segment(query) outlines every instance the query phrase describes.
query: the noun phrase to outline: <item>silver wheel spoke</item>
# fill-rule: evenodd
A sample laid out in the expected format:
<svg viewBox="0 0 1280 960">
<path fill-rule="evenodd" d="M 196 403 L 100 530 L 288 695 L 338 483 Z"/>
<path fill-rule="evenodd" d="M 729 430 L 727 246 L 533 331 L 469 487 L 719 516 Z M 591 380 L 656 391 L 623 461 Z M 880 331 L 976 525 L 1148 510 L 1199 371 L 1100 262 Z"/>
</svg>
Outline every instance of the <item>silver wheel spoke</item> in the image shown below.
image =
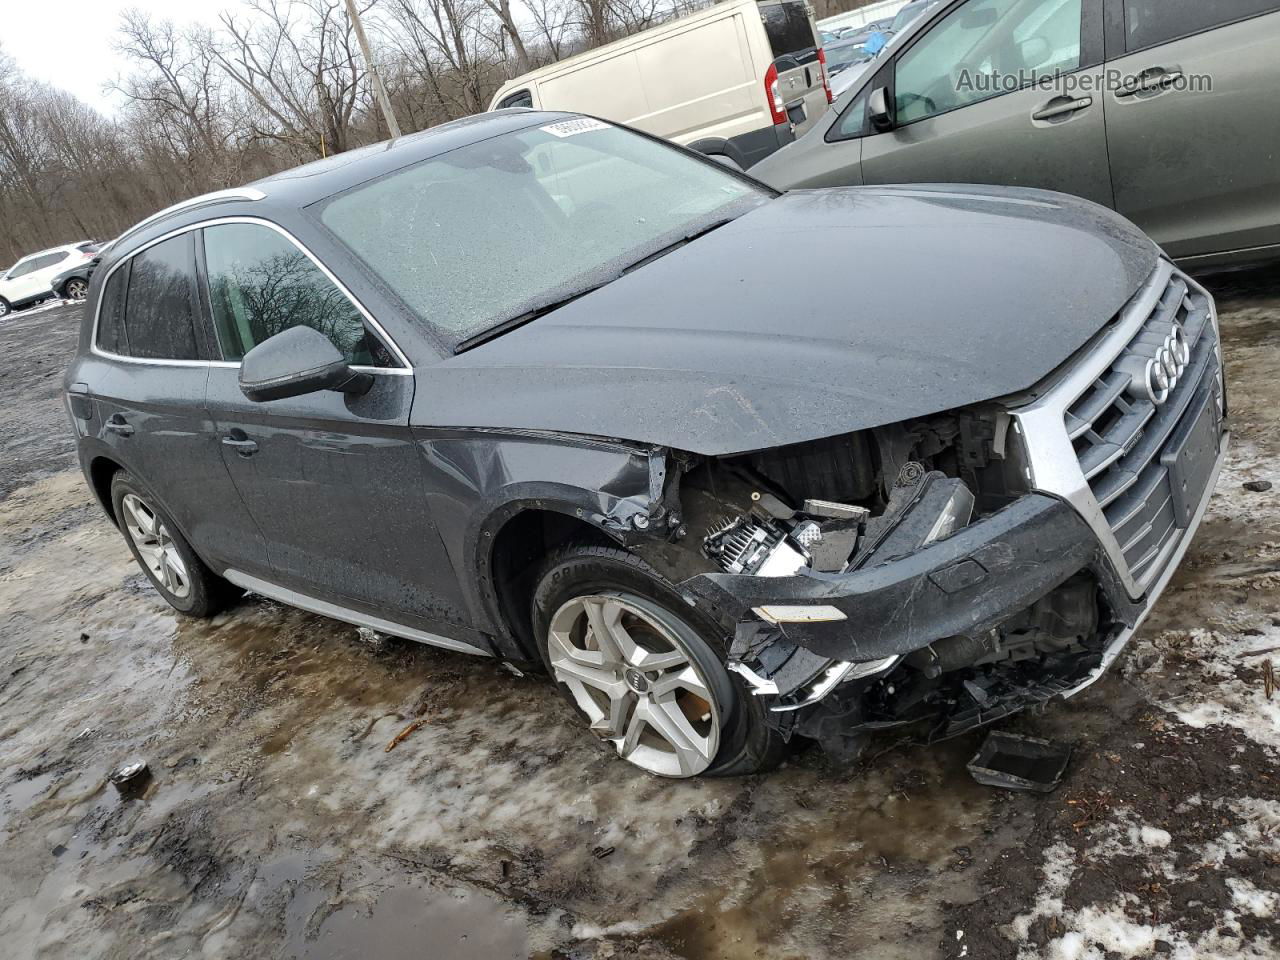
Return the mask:
<svg viewBox="0 0 1280 960">
<path fill-rule="evenodd" d="M 145 568 L 162 588 L 180 600 L 189 595 L 191 587 L 188 571 L 177 546 L 154 510 L 136 494 L 129 493 L 122 500 L 124 528 Z"/>
<path fill-rule="evenodd" d="M 565 603 L 552 617 L 547 636 L 547 653 L 553 674 L 587 717 L 591 730 L 613 744 L 620 756 L 639 767 L 667 776 L 692 777 L 708 768 L 719 747 L 719 706 L 713 688 L 686 647 L 685 634 L 667 618 L 669 614 L 615 595 L 580 596 Z"/>
<path fill-rule="evenodd" d="M 682 690 L 687 691 L 704 700 L 710 702 L 712 695 L 694 668 L 690 665 L 683 669 L 665 674 L 652 684 L 652 695 L 655 700 L 662 701 Z"/>
<path fill-rule="evenodd" d="M 678 761 L 681 773 L 687 775 L 689 771 L 705 766 L 712 759 L 707 753 L 708 739 L 702 737 L 694 730 L 678 704 L 672 700 L 665 703 L 650 702 L 646 709 L 646 718 L 651 728 L 673 747 Z"/>
</svg>

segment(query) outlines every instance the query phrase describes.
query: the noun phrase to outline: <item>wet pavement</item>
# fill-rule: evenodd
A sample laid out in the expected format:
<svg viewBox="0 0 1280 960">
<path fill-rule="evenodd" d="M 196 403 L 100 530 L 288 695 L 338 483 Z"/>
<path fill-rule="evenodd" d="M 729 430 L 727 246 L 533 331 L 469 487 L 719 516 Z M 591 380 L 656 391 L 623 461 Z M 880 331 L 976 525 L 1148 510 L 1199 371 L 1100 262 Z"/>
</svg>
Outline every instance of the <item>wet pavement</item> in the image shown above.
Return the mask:
<svg viewBox="0 0 1280 960">
<path fill-rule="evenodd" d="M 1280 889 L 1280 693 L 1267 700 L 1264 664 L 1280 646 L 1280 280 L 1274 270 L 1208 281 L 1220 296 L 1235 434 L 1233 451 L 1204 527 L 1176 581 L 1116 671 L 1080 697 L 1004 728 L 1071 741 L 1076 751 L 1063 787 L 1044 798 L 977 786 L 964 771 L 979 734 L 929 748 L 880 743 L 859 770 L 834 770 L 812 749 L 766 777 L 669 783 L 630 769 L 586 736 L 548 685 L 479 660 L 388 639 L 252 597 L 211 623 L 179 619 L 157 598 L 72 467 L 72 448 L 57 388 L 76 336 L 76 306 L 15 314 L 0 329 L 0 741 L 0 956 L 53 958 L 124 957 L 438 958 L 570 957 L 813 958 L 1275 956 L 1280 947 L 1274 892 Z M 144 758 L 153 774 L 139 795 L 123 796 L 106 779 L 115 767 Z M 1248 479 L 1273 479 L 1276 490 L 1244 491 Z M 392 750 L 393 737 L 420 721 Z"/>
</svg>

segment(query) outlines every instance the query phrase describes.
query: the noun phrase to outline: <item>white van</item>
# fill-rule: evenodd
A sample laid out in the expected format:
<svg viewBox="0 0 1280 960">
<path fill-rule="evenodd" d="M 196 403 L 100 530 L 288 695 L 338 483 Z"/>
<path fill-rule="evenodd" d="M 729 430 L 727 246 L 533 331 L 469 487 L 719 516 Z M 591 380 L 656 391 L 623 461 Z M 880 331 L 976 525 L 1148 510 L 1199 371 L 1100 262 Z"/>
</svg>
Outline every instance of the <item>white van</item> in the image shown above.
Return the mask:
<svg viewBox="0 0 1280 960">
<path fill-rule="evenodd" d="M 830 101 L 824 59 L 808 5 L 802 0 L 727 0 L 693 14 L 525 74 L 501 86 L 489 110 L 519 107 L 580 112 L 625 124 L 708 153 L 729 156 L 745 169 L 804 132 L 825 112 Z"/>
</svg>

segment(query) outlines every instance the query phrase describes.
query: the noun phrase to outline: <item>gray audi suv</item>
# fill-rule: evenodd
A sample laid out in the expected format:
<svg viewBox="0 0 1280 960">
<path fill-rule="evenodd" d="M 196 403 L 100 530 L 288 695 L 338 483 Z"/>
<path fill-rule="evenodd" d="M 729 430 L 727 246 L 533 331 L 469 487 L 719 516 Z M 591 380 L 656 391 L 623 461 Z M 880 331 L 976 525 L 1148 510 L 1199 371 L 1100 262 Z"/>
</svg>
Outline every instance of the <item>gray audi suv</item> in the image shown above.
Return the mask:
<svg viewBox="0 0 1280 960">
<path fill-rule="evenodd" d="M 630 762 L 662 776 L 747 773 L 775 764 L 790 741 L 808 737 L 846 760 L 882 729 L 936 740 L 1087 687 L 1117 655 L 1169 580 L 1200 521 L 1226 449 L 1225 397 L 1213 299 L 1119 215 L 1086 201 L 1046 192 L 936 186 L 798 191 L 783 195 L 683 148 L 585 116 L 506 109 L 317 162 L 248 186 L 192 199 L 148 218 L 118 239 L 92 277 L 77 355 L 66 376 L 66 398 L 86 479 L 154 587 L 180 613 L 208 617 L 246 591 L 446 649 L 544 668 L 592 735 Z M 802 239 L 812 262 L 797 278 L 778 256 Z"/>
</svg>

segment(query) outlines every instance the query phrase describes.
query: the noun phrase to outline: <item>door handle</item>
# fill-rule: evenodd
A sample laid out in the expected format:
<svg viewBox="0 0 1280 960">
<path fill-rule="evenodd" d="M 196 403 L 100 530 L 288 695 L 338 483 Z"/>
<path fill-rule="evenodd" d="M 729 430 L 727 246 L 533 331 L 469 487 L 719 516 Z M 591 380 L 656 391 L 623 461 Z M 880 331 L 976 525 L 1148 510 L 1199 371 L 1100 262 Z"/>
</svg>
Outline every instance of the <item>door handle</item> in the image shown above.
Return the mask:
<svg viewBox="0 0 1280 960">
<path fill-rule="evenodd" d="M 1160 67 L 1154 67 L 1144 71 L 1138 75 L 1137 81 L 1131 85 L 1127 85 L 1116 91 L 1115 98 L 1120 99 L 1132 97 L 1142 93 L 1161 93 L 1183 78 L 1183 72 L 1177 67 L 1166 68 Z"/>
<path fill-rule="evenodd" d="M 104 424 L 104 428 L 108 431 L 123 437 L 131 436 L 135 432 L 135 428 L 129 424 L 118 414 L 116 414 Z"/>
<path fill-rule="evenodd" d="M 1088 108 L 1093 102 L 1091 97 L 1084 97 L 1076 99 L 1059 101 L 1056 98 L 1031 115 L 1032 120 L 1042 121 L 1064 116 Z"/>
<path fill-rule="evenodd" d="M 225 446 L 232 448 L 242 457 L 250 457 L 258 451 L 258 445 L 255 441 L 245 438 L 238 438 L 234 436 L 222 437 L 221 443 Z"/>
</svg>

